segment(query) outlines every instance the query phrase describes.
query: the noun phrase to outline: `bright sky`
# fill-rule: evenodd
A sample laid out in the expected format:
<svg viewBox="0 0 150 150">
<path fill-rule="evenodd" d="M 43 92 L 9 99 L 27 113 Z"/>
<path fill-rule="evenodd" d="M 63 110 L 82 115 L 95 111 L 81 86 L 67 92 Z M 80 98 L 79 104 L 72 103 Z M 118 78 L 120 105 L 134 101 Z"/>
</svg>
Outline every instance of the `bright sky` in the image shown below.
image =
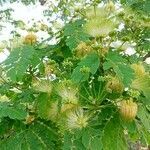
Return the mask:
<svg viewBox="0 0 150 150">
<path fill-rule="evenodd" d="M 26 6 L 25 5 L 21 3 L 16 2 L 11 4 L 7 3 L 2 6 L 1 6 L 3 11 L 4 10 L 8 8 L 11 8 L 15 11 L 11 13 L 12 18 L 14 18 L 14 20 L 20 20 L 24 21 L 24 22 L 28 27 L 32 26 L 33 22 L 35 22 L 42 21 L 42 22 L 47 24 L 48 22 L 47 23 L 47 18 L 43 16 L 43 11 L 48 8 L 46 6 L 42 6 L 37 2 L 34 6 L 33 4 Z M 5 29 L 4 27 L 1 33 L 0 31 L 0 41 L 3 40 L 8 40 L 10 37 L 10 32 L 15 28 L 9 23 L 4 23 Z M 24 35 L 28 32 L 21 30 L 17 30 L 20 34 Z"/>
<path fill-rule="evenodd" d="M 26 6 L 25 5 L 21 3 L 16 2 L 14 3 L 6 3 L 2 6 L 0 6 L 0 9 L 3 10 L 7 9 L 8 8 L 12 8 L 14 10 L 11 14 L 12 18 L 14 18 L 14 20 L 23 20 L 24 22 L 27 26 L 29 29 L 33 24 L 35 22 L 42 21 L 44 23 L 50 25 L 47 20 L 47 18 L 43 16 L 43 11 L 49 7 L 45 6 L 41 6 L 38 2 L 34 5 L 33 4 Z M 5 40 L 8 41 L 11 37 L 12 39 L 12 34 L 10 34 L 13 29 L 14 31 L 14 26 L 7 22 L 5 23 L 1 23 L 4 27 L 0 33 L 0 42 Z M 36 33 L 36 34 L 39 40 L 40 40 L 41 38 L 46 39 L 50 36 L 45 32 L 43 31 L 40 31 Z M 4 61 L 7 57 L 9 54 L 10 53 L 6 50 L 3 51 L 5 52 L 0 53 L 0 62 Z M 18 28 L 19 29 L 16 29 L 18 33 L 24 36 L 28 33 L 26 32 L 28 31 L 22 30 Z M 54 15 L 52 19 L 56 19 Z M 55 1 L 56 0 L 51 0 L 51 2 Z"/>
<path fill-rule="evenodd" d="M 32 26 L 34 21 L 35 22 L 41 21 L 49 26 L 51 25 L 47 20 L 47 18 L 43 16 L 43 11 L 48 8 L 46 4 L 46 6 L 41 6 L 40 3 L 36 3 L 35 5 L 32 4 L 27 6 L 21 3 L 16 2 L 14 3 L 10 3 L 12 4 L 6 3 L 2 6 L 0 6 L 0 9 L 3 10 L 8 9 L 6 8 L 11 8 L 15 11 L 13 13 L 12 11 L 12 16 L 14 19 L 15 20 L 23 20 L 24 22 L 28 27 L 28 28 Z M 12 34 L 10 34 L 11 32 L 14 28 L 10 23 L 6 22 L 7 23 L 0 24 L 4 26 L 3 30 L 1 31 L 0 32 L 0 42 L 4 40 L 8 41 L 11 37 L 12 39 Z M 36 34 L 39 40 L 42 38 L 45 39 L 47 39 L 49 36 L 46 32 L 42 31 L 38 31 Z M 7 57 L 9 54 L 9 53 L 5 48 L 4 52 L 1 52 L 0 55 L 0 62 L 4 61 Z M 126 50 L 126 54 L 127 54 L 131 55 L 135 53 L 135 51 L 133 47 L 128 47 Z M 27 33 L 27 31 L 23 30 L 19 29 L 14 29 L 23 36 L 25 36 Z M 54 14 L 51 20 L 57 20 L 58 22 L 58 23 L 62 24 L 61 20 L 59 20 L 55 14 Z M 56 2 L 55 0 L 52 0 L 49 2 L 56 4 Z M 150 65 L 150 57 L 148 60 L 147 58 L 147 63 L 149 63 Z M 55 44 L 55 41 L 51 41 L 54 42 Z M 115 43 L 119 44 L 118 42 Z M 55 3 L 53 2 L 55 1 Z"/>
</svg>

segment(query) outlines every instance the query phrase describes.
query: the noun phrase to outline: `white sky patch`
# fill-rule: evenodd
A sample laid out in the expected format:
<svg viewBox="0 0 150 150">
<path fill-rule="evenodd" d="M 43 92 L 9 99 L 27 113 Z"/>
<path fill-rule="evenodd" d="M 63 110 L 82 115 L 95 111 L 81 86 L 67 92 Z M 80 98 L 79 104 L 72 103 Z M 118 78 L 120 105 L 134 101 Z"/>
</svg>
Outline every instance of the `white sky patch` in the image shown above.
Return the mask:
<svg viewBox="0 0 150 150">
<path fill-rule="evenodd" d="M 148 57 L 145 61 L 146 63 L 150 65 L 150 57 Z"/>
<path fill-rule="evenodd" d="M 0 53 L 0 63 L 7 59 L 7 58 L 9 55 L 9 51 L 6 49 L 4 49 L 4 51 Z"/>
<path fill-rule="evenodd" d="M 12 18 L 15 20 L 21 20 L 26 24 L 28 28 L 32 26 L 34 22 L 38 22 L 41 21 L 41 22 L 46 24 L 49 26 L 51 26 L 52 25 L 48 22 L 46 17 L 44 17 L 43 12 L 44 10 L 48 9 L 48 6 L 48 5 L 41 6 L 40 3 L 37 2 L 35 5 L 31 4 L 27 6 L 23 4 L 20 2 L 17 2 L 13 3 L 6 3 L 2 6 L 0 6 L 0 9 L 3 10 L 8 9 L 6 8 L 11 8 L 15 11 L 11 13 Z M 16 31 L 22 36 L 24 37 L 27 33 L 27 32 L 28 31 L 17 28 L 14 28 L 14 27 L 11 23 L 7 22 L 5 23 L 1 23 L 4 27 L 0 33 L 0 42 L 5 40 L 8 41 L 8 40 L 13 38 L 13 36 L 11 33 L 11 31 L 15 30 Z M 135 54 L 136 52 L 134 48 L 134 45 L 127 43 L 126 42 L 123 46 L 124 51 L 125 49 L 125 54 L 130 55 L 128 56 Z M 49 38 L 50 36 L 47 32 L 39 31 L 36 33 L 36 37 L 37 35 L 39 41 L 42 40 Z M 50 18 L 51 22 L 52 20 L 56 20 L 56 22 L 55 26 L 59 28 L 59 27 L 61 28 L 64 24 L 62 20 L 58 18 L 56 14 L 55 14 Z M 4 61 L 7 57 L 9 55 L 9 51 L 5 49 L 3 53 L 2 51 L 0 54 L 0 62 Z M 116 41 L 111 44 L 111 46 L 115 48 L 119 48 L 123 42 L 121 41 Z M 47 3 L 51 4 L 50 6 L 57 4 L 56 0 L 47 0 Z M 120 31 L 124 28 L 124 24 L 122 22 L 119 26 L 118 30 Z M 51 39 L 53 40 L 49 41 L 50 44 L 54 44 L 56 43 L 56 39 Z M 120 10 L 120 6 L 118 3 L 116 6 L 116 9 Z M 147 61 L 150 65 L 150 58 L 147 58 Z M 101 5 L 103 5 L 102 3 Z"/>
<path fill-rule="evenodd" d="M 129 47 L 125 50 L 125 54 L 129 55 L 130 56 L 136 53 L 135 49 L 133 47 Z"/>
<path fill-rule="evenodd" d="M 136 53 L 134 46 L 137 44 L 135 43 L 133 43 L 131 44 L 127 42 L 123 44 L 123 41 L 118 41 L 120 40 L 113 42 L 112 42 L 110 46 L 111 46 L 117 49 L 117 48 L 121 48 L 124 52 L 125 54 L 130 56 Z"/>
<path fill-rule="evenodd" d="M 118 40 L 119 41 L 112 42 L 110 46 L 115 48 L 119 48 L 123 42 Z"/>
<path fill-rule="evenodd" d="M 14 28 L 14 26 L 9 23 L 5 23 L 1 24 L 4 25 L 4 26 L 2 30 L 1 32 L 0 30 L 0 41 L 7 40 L 9 40 L 11 37 L 11 33 L 10 35 L 11 32 Z"/>
<path fill-rule="evenodd" d="M 35 5 L 31 4 L 27 6 L 23 4 L 20 2 L 13 2 L 15 3 L 10 3 L 12 4 L 8 3 L 4 4 L 3 7 L 4 9 L 9 8 L 11 8 L 15 11 L 11 13 L 12 18 L 14 18 L 14 20 L 22 20 L 26 23 L 28 23 L 29 20 L 30 22 L 33 18 L 35 21 L 43 20 L 42 19 L 45 21 L 43 17 L 43 11 L 48 8 L 45 6 L 41 6 L 40 3 L 36 3 Z"/>
<path fill-rule="evenodd" d="M 121 23 L 118 28 L 117 31 L 122 31 L 120 30 L 124 29 L 124 25 L 125 24 Z"/>
<path fill-rule="evenodd" d="M 10 8 L 11 8 L 15 11 L 11 12 L 11 16 L 13 19 L 14 20 L 20 20 L 24 22 L 26 24 L 27 28 L 31 28 L 33 24 L 39 22 L 39 21 L 48 25 L 49 27 L 50 25 L 50 24 L 47 20 L 47 18 L 43 15 L 43 11 L 49 8 L 46 6 L 41 6 L 40 3 L 36 3 L 35 5 L 31 4 L 27 6 L 23 4 L 20 2 L 16 2 L 12 3 L 6 3 L 2 6 L 0 6 L 0 9 L 3 10 Z M 17 31 L 22 37 L 26 36 L 28 32 L 19 28 L 15 28 L 11 23 L 7 22 L 2 22 L 1 25 L 4 26 L 0 32 L 0 43 L 1 41 L 3 42 L 4 40 L 8 42 L 9 40 L 13 38 L 13 34 L 10 33 L 13 31 Z M 36 34 L 38 38 L 39 41 L 43 39 L 45 39 L 49 38 L 50 35 L 46 32 L 40 31 L 39 30 Z M 8 56 L 9 55 L 9 51 L 5 49 L 6 50 L 2 50 L 4 51 L 0 53 L 0 63 L 4 61 Z M 57 18 L 57 16 L 55 15 L 49 20 L 56 20 Z M 56 43 L 54 38 L 51 43 Z M 51 0 L 51 3 L 54 3 L 55 1 L 56 0 Z M 62 23 L 60 20 L 59 22 L 62 24 Z"/>
<path fill-rule="evenodd" d="M 44 17 L 43 12 L 46 8 L 47 10 L 47 6 L 41 6 L 40 3 L 36 3 L 35 5 L 32 4 L 27 6 L 23 4 L 20 2 L 17 2 L 13 3 L 6 3 L 2 6 L 1 6 L 3 10 L 7 9 L 8 8 L 12 8 L 14 10 L 11 14 L 11 16 L 13 19 L 14 20 L 20 20 L 24 22 L 28 28 L 32 27 L 33 23 L 36 22 L 40 21 L 46 24 L 49 24 L 46 17 Z M 2 24 L 4 27 L 0 33 L 0 41 L 6 40 L 10 40 L 8 39 L 12 38 L 10 33 L 14 30 L 19 31 L 17 32 L 23 36 L 28 32 L 24 30 L 20 30 L 19 28 L 14 28 L 14 27 L 11 23 L 7 22 L 6 23 L 2 23 Z"/>
<path fill-rule="evenodd" d="M 37 34 L 36 35 L 38 39 L 38 40 L 45 39 L 49 38 L 51 36 L 49 34 L 43 31 L 39 31 L 35 33 Z"/>
</svg>

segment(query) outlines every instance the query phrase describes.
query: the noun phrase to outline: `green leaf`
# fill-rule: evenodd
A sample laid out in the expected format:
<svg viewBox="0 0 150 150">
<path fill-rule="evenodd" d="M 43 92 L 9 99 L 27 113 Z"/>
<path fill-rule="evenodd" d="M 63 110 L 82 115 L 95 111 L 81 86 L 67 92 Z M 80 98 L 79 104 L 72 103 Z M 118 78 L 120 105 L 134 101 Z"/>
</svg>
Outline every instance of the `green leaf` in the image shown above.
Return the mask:
<svg viewBox="0 0 150 150">
<path fill-rule="evenodd" d="M 23 90 L 21 94 L 20 93 L 19 98 L 21 101 L 22 102 L 27 103 L 25 102 L 30 103 L 34 101 L 34 97 L 33 92 L 31 89 L 25 89 L 27 90 Z"/>
<path fill-rule="evenodd" d="M 132 68 L 131 70 L 131 67 L 129 65 L 125 64 L 118 64 L 118 66 L 114 67 L 114 71 L 115 71 L 117 75 L 121 80 L 125 86 L 130 86 L 131 82 L 134 77 L 134 72 Z"/>
<path fill-rule="evenodd" d="M 13 81 L 18 81 L 22 80 L 23 77 L 25 73 L 29 66 L 30 65 L 34 66 L 33 67 L 37 66 L 40 62 L 40 60 L 37 54 L 37 51 L 31 46 L 25 46 L 21 48 L 17 48 L 12 51 L 9 56 L 3 64 L 7 72 L 7 76 Z"/>
<path fill-rule="evenodd" d="M 107 70 L 113 67 L 115 67 L 118 63 L 121 64 L 119 63 L 124 63 L 125 61 L 126 60 L 122 58 L 122 56 L 115 52 L 109 52 L 106 58 L 107 62 L 106 60 L 103 65 L 104 70 Z"/>
<path fill-rule="evenodd" d="M 89 73 L 87 72 L 88 73 L 83 73 L 79 70 L 84 67 L 88 67 L 90 70 L 89 72 L 93 74 L 95 74 L 99 66 L 100 60 L 99 61 L 99 57 L 96 53 L 92 53 L 88 55 L 82 60 L 80 61 L 82 62 L 78 63 L 78 65 L 74 70 L 71 77 L 73 81 L 78 82 L 76 83 L 81 82 L 87 80 L 89 77 Z"/>
<path fill-rule="evenodd" d="M 66 150 L 74 149 L 77 150 L 86 150 L 86 149 L 83 144 L 82 141 L 81 137 L 79 136 L 78 138 L 78 133 L 72 133 L 72 134 L 69 132 L 65 132 L 64 137 L 63 148 L 61 149 Z M 80 131 L 81 133 L 83 132 L 81 131 Z"/>
<path fill-rule="evenodd" d="M 150 131 L 147 131 L 147 129 L 143 128 L 141 132 L 142 132 L 143 137 L 146 142 L 147 145 L 150 145 Z"/>
<path fill-rule="evenodd" d="M 7 118 L 3 118 L 2 120 L 1 118 L 0 125 L 0 138 L 4 136 L 2 135 L 6 135 L 4 134 L 9 131 L 12 127 L 13 123 Z"/>
<path fill-rule="evenodd" d="M 16 20 L 18 21 L 13 21 L 13 23 L 17 29 L 18 26 L 18 28 L 25 29 L 25 23 L 21 20 Z"/>
<path fill-rule="evenodd" d="M 115 110 L 115 108 L 114 107 L 110 107 L 109 109 L 106 107 L 102 108 L 101 107 L 101 111 L 98 115 L 98 122 L 99 124 L 103 124 L 104 121 L 110 119 L 110 118 L 114 112 Z"/>
<path fill-rule="evenodd" d="M 77 83 L 82 82 L 88 80 L 89 76 L 89 73 L 83 73 L 85 74 L 81 73 L 80 69 L 83 67 L 79 66 L 75 68 L 73 72 L 71 77 L 73 81 Z"/>
<path fill-rule="evenodd" d="M 136 11 L 142 11 L 144 13 L 149 14 L 150 12 L 150 4 L 149 0 L 141 0 L 143 1 L 139 0 L 134 1 L 136 2 L 132 2 L 134 3 L 130 6 Z"/>
<path fill-rule="evenodd" d="M 134 80 L 133 81 L 131 87 L 140 91 L 142 91 L 148 102 L 149 100 L 150 102 L 150 78 L 149 74 L 146 74 L 146 75 L 139 77 Z"/>
<path fill-rule="evenodd" d="M 135 1 L 129 0 L 121 0 L 119 1 L 123 4 L 133 5 L 131 4 L 138 2 L 138 0 L 133 0 Z"/>
<path fill-rule="evenodd" d="M 64 31 L 64 36 L 68 37 L 66 39 L 66 41 L 67 47 L 68 45 L 71 50 L 77 47 L 77 46 L 81 41 L 85 42 L 89 40 L 89 35 L 85 34 L 83 29 L 82 26 L 85 22 L 84 20 L 78 20 L 70 24 L 68 24 L 66 25 Z"/>
<path fill-rule="evenodd" d="M 119 149 L 123 150 L 127 150 L 127 146 L 125 141 L 124 140 L 123 130 L 121 124 L 120 125 L 120 120 L 118 116 L 118 115 L 117 113 L 115 116 L 112 117 L 114 118 L 110 118 L 107 122 L 103 132 L 102 139 L 103 149 L 106 150 L 121 150 Z"/>
<path fill-rule="evenodd" d="M 38 116 L 43 119 L 48 119 L 49 113 L 50 108 L 51 110 L 51 104 L 49 99 L 49 95 L 46 93 L 41 93 L 38 98 L 37 101 L 37 108 Z"/>
<path fill-rule="evenodd" d="M 146 109 L 144 106 L 139 106 L 138 111 L 138 115 L 137 113 L 138 119 L 139 117 L 144 127 L 148 130 L 150 129 L 150 114 Z"/>
<path fill-rule="evenodd" d="M 64 141 L 62 149 L 65 150 L 70 150 L 70 149 L 72 145 L 72 135 L 69 133 L 65 132 L 64 137 Z"/>
<path fill-rule="evenodd" d="M 35 150 L 37 149 L 42 150 L 46 150 L 50 149 L 53 150 L 57 149 L 56 141 L 59 141 L 56 131 L 43 122 L 37 121 L 28 128 L 24 129 L 20 130 L 22 131 L 17 131 L 8 138 L 3 140 L 1 140 L 0 145 L 2 150 L 9 150 L 13 148 L 13 149 L 18 150 L 30 150 L 28 149 Z"/>
<path fill-rule="evenodd" d="M 149 13 L 150 15 L 150 2 L 147 0 L 148 1 L 143 4 L 143 9 L 142 9 L 145 13 Z"/>
<path fill-rule="evenodd" d="M 102 143 L 100 135 L 101 135 L 101 131 L 97 129 L 96 131 L 96 129 L 88 128 L 83 131 L 82 142 L 84 146 L 88 149 L 95 150 L 101 150 L 102 148 Z"/>
<path fill-rule="evenodd" d="M 104 70 L 107 70 L 113 68 L 114 71 L 118 77 L 123 83 L 126 86 L 130 86 L 131 82 L 134 77 L 134 73 L 133 69 L 128 65 L 130 64 L 127 64 L 125 59 L 122 56 L 115 52 L 109 52 L 106 58 L 106 60 L 103 65 Z"/>
<path fill-rule="evenodd" d="M 15 119 L 22 120 L 26 118 L 27 114 L 26 109 L 25 111 L 24 107 L 20 107 L 12 106 L 7 103 L 0 103 L 0 118 L 7 117 L 12 118 L 10 119 Z"/>
</svg>

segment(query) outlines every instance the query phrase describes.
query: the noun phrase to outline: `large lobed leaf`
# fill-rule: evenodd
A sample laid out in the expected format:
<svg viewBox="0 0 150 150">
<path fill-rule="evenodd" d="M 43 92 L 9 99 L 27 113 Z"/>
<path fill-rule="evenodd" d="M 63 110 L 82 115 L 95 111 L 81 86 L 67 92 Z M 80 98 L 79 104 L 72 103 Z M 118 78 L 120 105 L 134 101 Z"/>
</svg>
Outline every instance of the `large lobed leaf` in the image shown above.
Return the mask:
<svg viewBox="0 0 150 150">
<path fill-rule="evenodd" d="M 42 93 L 38 96 L 37 101 L 37 112 L 39 117 L 43 119 L 48 119 L 49 115 L 49 112 L 51 108 L 50 98 L 48 94 L 46 93 Z"/>
<path fill-rule="evenodd" d="M 137 114 L 138 118 L 140 118 L 141 121 L 143 125 L 147 131 L 150 130 L 150 112 L 148 112 L 148 109 L 147 111 L 145 107 L 140 105 L 138 109 L 138 116 Z"/>
<path fill-rule="evenodd" d="M 0 118 L 7 117 L 12 118 L 10 119 L 15 119 L 22 120 L 26 118 L 27 114 L 26 109 L 25 111 L 24 107 L 19 106 L 21 107 L 12 106 L 7 103 L 0 103 Z"/>
<path fill-rule="evenodd" d="M 40 60 L 37 54 L 37 51 L 31 46 L 25 46 L 23 47 L 14 49 L 10 54 L 9 56 L 3 64 L 7 72 L 7 76 L 13 81 L 18 81 L 22 80 L 23 77 L 25 73 L 29 66 L 30 65 L 32 65 L 34 67 L 40 63 Z"/>
<path fill-rule="evenodd" d="M 88 55 L 87 54 L 87 58 L 86 56 L 83 60 L 82 59 L 80 63 L 78 63 L 78 65 L 74 70 L 72 74 L 72 77 L 71 77 L 73 81 L 78 82 L 76 83 L 81 82 L 87 80 L 89 77 L 89 73 L 87 73 L 85 74 L 80 71 L 80 69 L 84 67 L 88 67 L 90 69 L 90 73 L 95 74 L 99 66 L 100 60 L 99 61 L 99 57 L 96 53 L 92 53 Z"/>
<path fill-rule="evenodd" d="M 127 144 L 124 138 L 124 134 L 122 124 L 121 126 L 120 120 L 118 114 L 116 114 L 112 117 L 111 115 L 110 118 L 107 120 L 106 121 L 104 127 L 95 128 L 89 127 L 85 128 L 81 130 L 74 131 L 73 133 L 67 132 L 65 133 L 64 137 L 63 150 L 69 150 L 75 148 L 73 149 L 80 150 L 127 150 L 128 148 Z"/>
<path fill-rule="evenodd" d="M 85 128 L 86 129 L 78 130 L 77 130 L 72 133 L 70 132 L 66 132 L 64 136 L 63 150 L 68 150 L 72 149 L 81 150 L 102 150 L 102 145 L 100 137 L 101 133 L 100 135 L 101 131 L 99 129 Z"/>
<path fill-rule="evenodd" d="M 95 150 L 102 150 L 102 146 L 101 135 L 101 131 L 97 129 L 89 128 L 87 128 L 87 129 L 83 131 L 82 142 L 84 146 L 88 149 Z"/>
<path fill-rule="evenodd" d="M 133 81 L 131 87 L 140 91 L 142 91 L 147 100 L 150 101 L 150 78 L 149 74 L 145 74 L 145 75 L 139 77 L 134 80 Z"/>
<path fill-rule="evenodd" d="M 33 124 L 28 128 L 23 129 L 20 131 L 18 131 L 13 134 L 8 138 L 0 142 L 0 149 L 3 150 L 9 150 L 13 148 L 15 150 L 56 150 L 57 148 L 57 146 L 55 142 L 59 140 L 57 136 L 56 131 L 50 127 L 46 124 L 40 121 L 37 121 L 37 122 Z"/>
<path fill-rule="evenodd" d="M 132 80 L 134 77 L 134 72 L 132 68 L 128 65 L 126 61 L 122 56 L 115 52 L 109 52 L 106 58 L 106 60 L 103 65 L 104 70 L 109 70 L 107 69 L 113 68 L 114 71 L 118 77 L 123 83 L 125 86 L 129 86 L 130 85 Z"/>
<path fill-rule="evenodd" d="M 67 47 L 68 45 L 71 50 L 77 47 L 78 44 L 82 41 L 84 42 L 89 40 L 89 35 L 85 34 L 83 29 L 82 26 L 85 22 L 84 20 L 78 20 L 74 22 L 66 25 L 64 31 L 64 36 L 68 37 L 66 39 L 66 40 Z"/>
<path fill-rule="evenodd" d="M 117 114 L 112 117 L 114 118 L 110 118 L 106 124 L 106 125 L 103 132 L 102 139 L 103 149 L 106 150 L 125 150 L 129 149 L 127 147 L 127 145 L 123 136 L 124 136 L 123 129 L 120 123 L 120 118 L 119 120 L 118 114 Z"/>
</svg>

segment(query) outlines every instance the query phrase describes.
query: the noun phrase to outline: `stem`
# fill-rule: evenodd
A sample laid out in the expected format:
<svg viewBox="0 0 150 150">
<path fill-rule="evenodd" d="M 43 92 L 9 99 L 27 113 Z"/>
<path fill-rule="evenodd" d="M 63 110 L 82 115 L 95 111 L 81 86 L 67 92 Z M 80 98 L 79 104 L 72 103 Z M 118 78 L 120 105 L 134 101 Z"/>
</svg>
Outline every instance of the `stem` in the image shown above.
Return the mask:
<svg viewBox="0 0 150 150">
<path fill-rule="evenodd" d="M 83 85 L 83 87 L 88 95 L 89 96 L 91 96 L 86 87 Z"/>
<path fill-rule="evenodd" d="M 102 90 L 100 94 L 99 92 L 98 98 L 99 100 L 105 91 L 105 87 L 104 86 Z"/>
<path fill-rule="evenodd" d="M 125 40 L 119 47 L 118 49 L 122 49 L 121 48 L 126 42 Z"/>
<path fill-rule="evenodd" d="M 113 106 L 112 102 L 111 104 L 102 105 L 98 105 L 94 106 L 96 105 L 92 106 L 89 106 L 89 109 L 93 110 L 97 110 L 95 111 L 102 109 L 102 108 L 111 107 Z"/>
<path fill-rule="evenodd" d="M 81 94 L 79 94 L 83 99 L 88 100 L 88 98 L 87 98 Z"/>
<path fill-rule="evenodd" d="M 0 77 L 3 81 L 5 83 L 8 85 L 12 86 L 19 90 L 21 90 L 21 89 L 14 85 L 12 85 L 8 82 L 0 75 Z"/>
<path fill-rule="evenodd" d="M 94 97 L 96 97 L 96 92 L 95 87 L 93 81 L 92 81 L 93 93 Z"/>
<path fill-rule="evenodd" d="M 97 96 L 99 100 L 99 96 L 102 89 L 102 82 L 100 82 L 98 95 Z"/>
</svg>

